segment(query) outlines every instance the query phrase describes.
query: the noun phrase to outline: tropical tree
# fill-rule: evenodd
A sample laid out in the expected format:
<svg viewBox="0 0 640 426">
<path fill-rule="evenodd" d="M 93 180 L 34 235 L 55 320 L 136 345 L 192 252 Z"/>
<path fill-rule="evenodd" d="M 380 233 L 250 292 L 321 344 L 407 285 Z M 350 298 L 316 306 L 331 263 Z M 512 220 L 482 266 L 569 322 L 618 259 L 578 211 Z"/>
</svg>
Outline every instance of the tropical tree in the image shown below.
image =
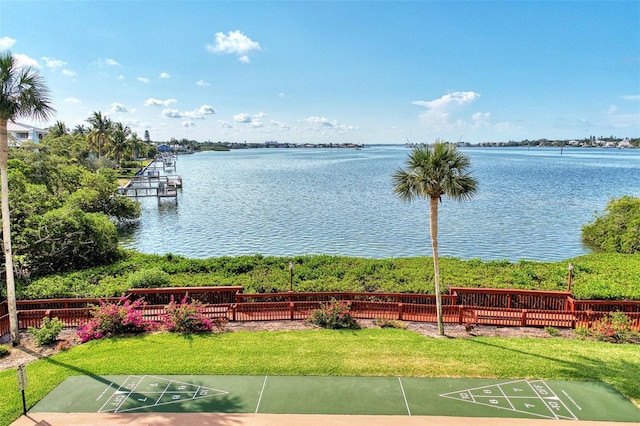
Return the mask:
<svg viewBox="0 0 640 426">
<path fill-rule="evenodd" d="M 61 137 L 68 134 L 68 130 L 65 123 L 61 121 L 56 121 L 53 126 L 49 127 L 48 129 L 52 137 Z"/>
<path fill-rule="evenodd" d="M 393 175 L 394 192 L 404 201 L 410 202 L 418 198 L 429 199 L 430 205 L 430 232 L 433 256 L 434 274 L 438 327 L 440 335 L 444 335 L 443 313 L 438 256 L 438 203 L 442 201 L 442 196 L 447 196 L 454 200 L 461 201 L 471 198 L 477 189 L 477 181 L 468 173 L 471 163 L 470 159 L 458 150 L 455 145 L 436 141 L 435 145 L 431 148 L 427 146 L 419 146 L 413 149 L 406 162 L 406 169 L 398 169 Z"/>
<path fill-rule="evenodd" d="M 86 120 L 91 126 L 90 130 L 87 136 L 92 147 L 97 150 L 98 155 L 98 159 L 101 159 L 103 147 L 109 143 L 112 137 L 112 121 L 109 119 L 100 112 L 93 112 L 93 114 Z"/>
<path fill-rule="evenodd" d="M 75 135 L 86 135 L 90 132 L 89 131 L 86 126 L 82 125 L 83 124 L 79 124 L 75 126 L 72 132 Z"/>
<path fill-rule="evenodd" d="M 5 259 L 5 268 L 10 325 L 10 331 L 12 343 L 15 347 L 20 344 L 15 293 L 14 271 L 11 244 L 9 200 L 7 168 L 8 164 L 8 121 L 23 117 L 31 117 L 45 121 L 54 113 L 49 96 L 49 90 L 40 75 L 30 67 L 23 67 L 18 64 L 16 58 L 9 52 L 0 55 L 0 161 L 1 201 L 3 244 Z"/>
<path fill-rule="evenodd" d="M 129 137 L 131 134 L 131 130 L 128 126 L 124 126 L 121 122 L 117 122 L 112 125 L 112 136 L 108 147 L 109 149 L 109 153 L 115 161 L 117 167 L 118 165 L 119 167 L 122 156 L 128 152 L 131 148 Z"/>
</svg>

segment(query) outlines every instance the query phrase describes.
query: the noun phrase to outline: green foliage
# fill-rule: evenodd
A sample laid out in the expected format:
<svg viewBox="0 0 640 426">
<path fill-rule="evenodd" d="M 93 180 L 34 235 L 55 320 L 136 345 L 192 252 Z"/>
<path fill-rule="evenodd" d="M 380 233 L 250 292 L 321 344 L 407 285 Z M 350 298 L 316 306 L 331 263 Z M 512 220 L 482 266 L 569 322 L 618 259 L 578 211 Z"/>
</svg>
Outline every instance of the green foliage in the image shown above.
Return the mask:
<svg viewBox="0 0 640 426">
<path fill-rule="evenodd" d="M 132 273 L 127 281 L 128 286 L 131 288 L 150 288 L 165 287 L 169 285 L 170 281 L 170 275 L 159 268 L 153 268 L 149 269 L 143 269 Z"/>
<path fill-rule="evenodd" d="M 173 254 L 162 255 L 144 254 L 129 250 L 122 252 L 115 263 L 65 274 L 37 279 L 19 288 L 19 295 L 23 298 L 120 296 L 129 288 L 128 281 L 132 271 L 156 268 L 169 274 L 169 286 L 177 287 L 234 285 L 243 287 L 245 293 L 289 291 L 289 258 L 267 257 L 261 255 L 199 259 L 190 259 Z M 441 275 L 445 293 L 451 287 L 506 288 L 565 291 L 567 287 L 568 263 L 574 263 L 572 290 L 574 297 L 582 299 L 640 300 L 640 254 L 597 253 L 557 262 L 499 261 L 462 260 L 454 258 L 440 258 Z M 412 293 L 434 293 L 432 259 L 427 257 L 386 259 L 370 259 L 323 255 L 294 256 L 293 291 L 366 291 Z"/>
<path fill-rule="evenodd" d="M 29 333 L 33 336 L 39 346 L 43 346 L 52 344 L 57 340 L 58 336 L 64 327 L 64 323 L 56 317 L 52 318 L 44 317 L 42 321 L 42 325 L 40 328 L 30 327 L 28 329 Z"/>
<path fill-rule="evenodd" d="M 360 329 L 360 326 L 350 313 L 350 308 L 346 303 L 332 299 L 331 303 L 322 304 L 321 309 L 313 310 L 307 321 L 308 322 L 323 328 L 334 329 Z"/>
<path fill-rule="evenodd" d="M 9 346 L 5 345 L 0 345 L 0 358 L 7 356 L 10 354 L 10 350 Z"/>
<path fill-rule="evenodd" d="M 595 246 L 607 252 L 628 253 L 640 253 L 640 197 L 625 196 L 621 198 L 612 200 L 607 204 L 604 215 L 597 215 L 594 222 L 583 226 L 582 230 L 583 238 Z"/>
<path fill-rule="evenodd" d="M 41 275 L 87 268 L 112 262 L 118 259 L 119 255 L 117 233 L 115 226 L 103 213 L 86 213 L 78 208 L 70 208 L 66 207 L 50 211 L 41 216 L 35 216 L 29 220 L 30 227 L 26 235 L 32 243 L 27 259 L 28 264 L 35 275 Z"/>
<path fill-rule="evenodd" d="M 375 325 L 381 328 L 407 329 L 407 325 L 401 321 L 397 320 L 392 320 L 381 318 L 376 318 L 374 321 Z"/>
<path fill-rule="evenodd" d="M 629 317 L 622 312 L 613 312 L 606 315 L 602 318 L 592 323 L 591 327 L 585 331 L 581 330 L 578 334 L 582 336 L 590 337 L 597 340 L 602 341 L 616 343 L 640 343 L 640 333 L 636 331 L 632 328 L 633 322 Z"/>
<path fill-rule="evenodd" d="M 548 333 L 548 334 L 554 337 L 558 337 L 560 334 L 558 328 L 548 326 L 543 329 Z"/>
</svg>

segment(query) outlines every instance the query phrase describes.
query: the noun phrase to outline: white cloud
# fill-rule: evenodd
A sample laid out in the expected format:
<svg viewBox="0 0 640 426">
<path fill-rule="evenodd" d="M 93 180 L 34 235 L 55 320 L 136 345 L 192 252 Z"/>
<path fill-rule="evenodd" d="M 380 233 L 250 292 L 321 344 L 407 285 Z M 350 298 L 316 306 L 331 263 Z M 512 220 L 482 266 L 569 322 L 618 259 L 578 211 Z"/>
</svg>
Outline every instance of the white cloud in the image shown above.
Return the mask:
<svg viewBox="0 0 640 426">
<path fill-rule="evenodd" d="M 215 114 L 216 113 L 216 109 L 209 105 L 202 105 L 198 110 L 199 113 L 203 115 Z"/>
<path fill-rule="evenodd" d="M 229 122 L 221 120 L 218 121 L 218 123 L 222 126 L 220 127 L 227 128 L 233 128 L 233 127 Z"/>
<path fill-rule="evenodd" d="M 40 68 L 38 61 L 26 55 L 22 54 L 13 54 L 14 57 L 17 63 L 18 67 L 29 67 Z"/>
<path fill-rule="evenodd" d="M 170 109 L 168 108 L 162 111 L 161 116 L 168 118 L 180 118 L 201 119 L 205 119 L 206 115 L 216 114 L 215 108 L 209 105 L 203 105 L 196 110 L 188 111 L 180 111 L 176 109 Z"/>
<path fill-rule="evenodd" d="M 250 115 L 245 113 L 241 113 L 234 116 L 234 121 L 240 123 L 251 123 L 252 119 Z"/>
<path fill-rule="evenodd" d="M 282 130 L 288 130 L 290 129 L 289 125 L 283 122 L 278 121 L 274 120 L 271 120 L 271 125 Z"/>
<path fill-rule="evenodd" d="M 170 74 L 166 73 L 167 72 L 162 72 L 159 76 L 160 79 L 168 79 L 170 78 Z"/>
<path fill-rule="evenodd" d="M 78 98 L 72 97 L 68 97 L 64 99 L 64 102 L 67 103 L 80 104 L 81 102 Z"/>
<path fill-rule="evenodd" d="M 54 71 L 58 70 L 57 69 L 62 67 L 67 64 L 67 63 L 61 60 L 55 58 L 47 57 L 43 57 L 40 59 L 42 59 L 46 67 Z"/>
<path fill-rule="evenodd" d="M 129 112 L 128 108 L 124 105 L 119 103 L 112 103 L 111 106 L 111 111 L 112 113 Z"/>
<path fill-rule="evenodd" d="M 176 99 L 172 98 L 164 100 L 157 99 L 153 98 L 149 98 L 144 102 L 144 106 L 168 106 L 173 103 L 176 103 L 177 101 Z"/>
<path fill-rule="evenodd" d="M 455 92 L 445 95 L 440 98 L 430 101 L 417 101 L 411 102 L 415 105 L 421 106 L 427 109 L 419 115 L 423 124 L 431 130 L 437 132 L 463 128 L 467 123 L 459 116 L 466 106 L 474 102 L 480 95 L 471 91 L 466 92 Z"/>
<path fill-rule="evenodd" d="M 180 118 L 184 117 L 183 112 L 182 114 L 179 110 L 166 108 L 168 109 L 163 110 L 161 114 L 163 117 L 170 118 Z"/>
<path fill-rule="evenodd" d="M 203 80 L 198 80 L 196 83 L 197 86 L 204 87 L 210 86 L 210 83 L 207 82 Z"/>
<path fill-rule="evenodd" d="M 137 77 L 137 80 L 142 83 L 145 84 L 149 83 L 150 81 L 150 79 L 143 77 Z"/>
<path fill-rule="evenodd" d="M 0 38 L 0 50 L 9 49 L 15 44 L 16 40 L 11 38 L 7 36 Z"/>
<path fill-rule="evenodd" d="M 107 58 L 100 58 L 95 62 L 101 67 L 109 66 L 110 67 L 121 67 L 121 64 L 114 60 L 115 59 Z"/>
<path fill-rule="evenodd" d="M 347 131 L 351 131 L 359 129 L 359 126 L 341 124 L 335 120 L 330 120 L 324 117 L 313 116 L 302 120 L 311 126 L 311 128 L 318 130 L 323 129 L 323 130 L 330 129 L 337 130 L 342 132 Z"/>
<path fill-rule="evenodd" d="M 206 49 L 211 52 L 221 54 L 233 54 L 237 55 L 240 62 L 247 63 L 251 61 L 248 54 L 254 51 L 259 51 L 260 47 L 259 43 L 252 40 L 238 30 L 234 31 L 230 31 L 226 34 L 220 32 L 216 33 L 215 40 L 216 38 L 215 44 L 206 46 Z"/>
<path fill-rule="evenodd" d="M 621 99 L 629 101 L 640 101 L 640 95 L 622 95 L 624 96 L 620 96 L 620 100 Z"/>
<path fill-rule="evenodd" d="M 252 120 L 252 121 L 249 125 L 250 127 L 255 128 L 261 128 L 264 126 L 262 122 L 263 121 L 257 120 Z"/>
<path fill-rule="evenodd" d="M 77 75 L 75 71 L 68 69 L 64 69 L 60 72 L 64 75 L 70 77 L 74 77 Z"/>
<path fill-rule="evenodd" d="M 196 124 L 192 121 L 189 120 L 182 123 L 182 126 L 187 128 L 192 127 L 196 127 Z"/>
</svg>

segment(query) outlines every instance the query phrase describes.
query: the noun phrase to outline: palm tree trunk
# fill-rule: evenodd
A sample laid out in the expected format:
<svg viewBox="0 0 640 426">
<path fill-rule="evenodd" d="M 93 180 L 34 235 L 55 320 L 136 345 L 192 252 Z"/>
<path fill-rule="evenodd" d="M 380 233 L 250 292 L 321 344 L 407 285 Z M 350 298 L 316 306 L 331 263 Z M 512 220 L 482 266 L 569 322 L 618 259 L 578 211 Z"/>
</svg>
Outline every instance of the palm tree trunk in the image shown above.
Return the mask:
<svg viewBox="0 0 640 426">
<path fill-rule="evenodd" d="M 14 272 L 11 245 L 10 222 L 10 214 L 9 209 L 7 169 L 8 165 L 8 143 L 7 120 L 0 119 L 0 158 L 1 204 L 2 222 L 3 246 L 5 261 L 7 292 L 7 298 L 9 314 L 11 341 L 13 346 L 18 346 L 20 343 L 18 322 L 16 301 Z"/>
<path fill-rule="evenodd" d="M 439 198 L 435 197 L 430 197 L 430 231 L 432 246 L 434 270 L 434 275 L 436 299 L 436 303 L 437 319 L 439 335 L 444 336 L 444 327 L 443 316 L 442 299 L 440 287 L 440 277 L 438 253 L 438 208 Z"/>
</svg>

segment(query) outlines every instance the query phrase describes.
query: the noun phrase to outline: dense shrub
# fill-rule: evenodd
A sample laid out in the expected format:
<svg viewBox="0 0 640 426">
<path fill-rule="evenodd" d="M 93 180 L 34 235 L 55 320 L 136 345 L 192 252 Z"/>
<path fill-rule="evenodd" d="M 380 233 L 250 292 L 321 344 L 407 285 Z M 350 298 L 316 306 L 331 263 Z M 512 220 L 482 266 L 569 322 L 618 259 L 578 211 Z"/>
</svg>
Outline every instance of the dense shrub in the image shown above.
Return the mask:
<svg viewBox="0 0 640 426">
<path fill-rule="evenodd" d="M 119 303 L 107 303 L 103 302 L 98 306 L 94 307 L 91 320 L 80 327 L 77 332 L 78 336 L 83 343 L 95 339 L 128 333 L 142 333 L 154 329 L 155 325 L 151 322 L 143 318 L 142 313 L 139 309 L 144 303 L 142 299 L 131 302 L 123 297 Z"/>
<path fill-rule="evenodd" d="M 33 336 L 36 342 L 39 346 L 43 346 L 52 344 L 57 340 L 58 336 L 64 327 L 64 323 L 56 317 L 52 318 L 44 317 L 40 328 L 30 327 L 28 329 L 29 333 Z"/>
<path fill-rule="evenodd" d="M 604 215 L 596 216 L 594 222 L 583 226 L 582 233 L 584 239 L 599 248 L 608 252 L 629 253 L 640 253 L 640 197 L 625 196 L 621 198 L 612 200 L 607 204 Z"/>
<path fill-rule="evenodd" d="M 350 313 L 350 308 L 346 303 L 332 299 L 331 303 L 322 304 L 321 308 L 313 311 L 307 321 L 312 324 L 325 328 L 332 329 L 359 329 L 360 326 Z"/>
<path fill-rule="evenodd" d="M 142 269 L 131 274 L 127 282 L 128 286 L 131 288 L 151 288 L 164 287 L 168 285 L 170 281 L 169 274 L 158 268 L 153 268 L 149 269 Z"/>
<path fill-rule="evenodd" d="M 590 328 L 584 327 L 578 327 L 575 333 L 584 338 L 592 338 L 601 341 L 605 341 L 615 343 L 640 343 L 640 333 L 636 331 L 632 328 L 633 321 L 626 315 L 622 312 L 613 312 L 606 315 L 602 318 L 592 323 Z"/>
<path fill-rule="evenodd" d="M 6 345 L 0 345 L 0 358 L 7 356 L 10 354 L 10 350 L 8 346 Z"/>
</svg>

